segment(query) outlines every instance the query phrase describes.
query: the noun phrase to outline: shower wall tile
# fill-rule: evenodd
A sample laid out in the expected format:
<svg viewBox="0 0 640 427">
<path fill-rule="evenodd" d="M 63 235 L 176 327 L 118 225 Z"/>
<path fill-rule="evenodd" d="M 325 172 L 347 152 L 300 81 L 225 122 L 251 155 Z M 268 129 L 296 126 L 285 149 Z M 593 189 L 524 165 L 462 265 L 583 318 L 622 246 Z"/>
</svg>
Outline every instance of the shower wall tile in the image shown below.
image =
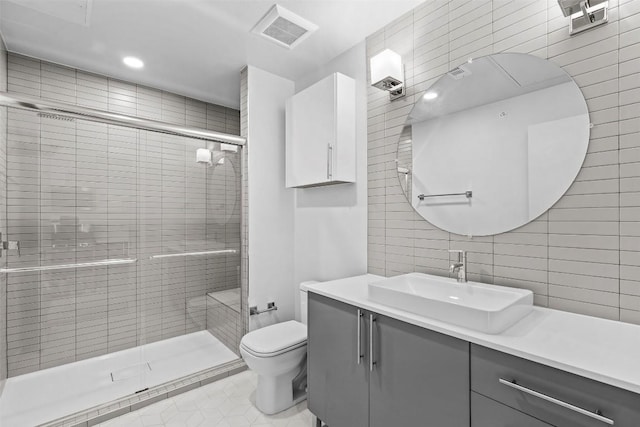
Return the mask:
<svg viewBox="0 0 640 427">
<path fill-rule="evenodd" d="M 217 298 L 218 293 L 214 292 L 208 294 L 206 298 L 206 320 L 207 328 L 211 334 L 217 338 L 232 351 L 239 355 L 239 350 L 240 340 L 242 336 L 242 322 L 239 304 L 230 304 L 229 301 Z M 240 298 L 235 298 L 234 303 Z"/>
<path fill-rule="evenodd" d="M 401 54 L 406 67 L 407 97 L 390 103 L 387 94 L 374 88 L 368 90 L 368 197 L 369 201 L 368 262 L 369 272 L 389 276 L 417 270 L 447 277 L 450 260 L 447 249 L 468 249 L 470 278 L 483 282 L 529 289 L 534 291 L 535 304 L 640 324 L 640 308 L 637 303 L 640 286 L 640 220 L 640 48 L 640 9 L 635 1 L 611 1 L 609 24 L 575 36 L 568 35 L 568 18 L 564 18 L 555 0 L 537 0 L 526 3 L 503 0 L 445 0 L 426 2 L 367 38 L 367 53 L 369 57 L 388 47 Z M 415 214 L 406 199 L 397 176 L 395 160 L 404 161 L 402 150 L 397 151 L 403 123 L 414 100 L 441 75 L 469 58 L 499 52 L 529 53 L 556 63 L 572 76 L 585 96 L 592 124 L 588 153 L 580 173 L 567 193 L 545 214 L 519 229 L 487 238 L 469 238 L 442 231 Z"/>
<path fill-rule="evenodd" d="M 207 145 L 198 140 L 83 121 L 55 120 L 20 110 L 0 111 L 0 126 L 8 126 L 6 134 L 0 130 L 0 192 L 7 191 L 0 196 L 0 215 L 5 216 L 11 240 L 21 240 L 21 256 L 11 253 L 1 259 L 13 267 L 83 262 L 112 258 L 137 258 L 139 263 L 50 272 L 10 274 L 0 294 L 7 299 L 6 330 L 6 346 L 8 377 L 96 356 L 207 328 L 205 294 L 239 286 L 239 255 L 149 260 L 151 255 L 228 248 L 240 249 L 240 184 L 236 172 L 241 169 L 240 153 L 229 153 L 224 167 L 205 168 L 195 164 L 195 150 Z M 240 111 L 9 53 L 5 74 L 9 91 L 114 112 L 222 132 L 240 133 Z M 0 363 L 4 350 L 0 341 Z"/>
<path fill-rule="evenodd" d="M 248 173 L 247 169 L 248 161 L 248 151 L 250 147 L 250 143 L 248 137 L 248 68 L 246 67 L 241 70 L 240 77 L 240 135 L 247 138 L 247 143 L 241 152 L 241 189 L 240 194 L 241 198 L 240 245 L 240 272 L 241 294 L 241 306 L 242 330 L 249 331 L 249 317 L 248 300 L 249 278 L 248 241 L 249 237 L 248 228 Z"/>
<path fill-rule="evenodd" d="M 640 115 L 638 102 L 640 98 L 640 40 L 639 36 L 640 8 L 636 2 L 621 2 L 618 8 L 620 39 L 620 62 L 618 72 L 620 92 L 618 92 L 620 108 L 619 136 L 620 188 L 620 315 L 621 320 L 640 324 L 640 305 L 638 301 L 640 290 L 639 260 L 640 256 L 640 217 L 637 210 L 640 205 L 640 188 L 638 184 L 640 176 L 640 160 L 636 155 L 640 142 Z"/>
</svg>

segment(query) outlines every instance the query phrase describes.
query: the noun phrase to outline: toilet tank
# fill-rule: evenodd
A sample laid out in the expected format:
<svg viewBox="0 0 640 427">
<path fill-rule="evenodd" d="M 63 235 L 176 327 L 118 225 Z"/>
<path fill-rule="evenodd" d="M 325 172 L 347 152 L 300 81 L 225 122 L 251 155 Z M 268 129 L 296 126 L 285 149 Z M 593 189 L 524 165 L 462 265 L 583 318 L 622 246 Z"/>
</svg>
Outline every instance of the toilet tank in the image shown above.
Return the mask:
<svg viewBox="0 0 640 427">
<path fill-rule="evenodd" d="M 300 320 L 303 324 L 307 325 L 307 310 L 308 306 L 307 297 L 307 290 L 306 286 L 313 284 L 318 283 L 317 281 L 306 281 L 301 283 L 300 284 L 299 294 L 300 298 Z"/>
</svg>

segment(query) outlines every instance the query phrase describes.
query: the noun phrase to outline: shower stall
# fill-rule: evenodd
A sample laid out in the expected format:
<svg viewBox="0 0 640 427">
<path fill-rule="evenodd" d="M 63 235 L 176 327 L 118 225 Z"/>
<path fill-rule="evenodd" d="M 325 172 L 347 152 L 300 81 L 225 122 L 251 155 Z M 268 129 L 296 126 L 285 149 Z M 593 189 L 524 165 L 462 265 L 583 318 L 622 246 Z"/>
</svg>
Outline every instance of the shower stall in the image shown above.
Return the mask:
<svg viewBox="0 0 640 427">
<path fill-rule="evenodd" d="M 240 300 L 241 167 L 243 138 L 76 107 L 69 110 L 22 101 L 5 103 L 6 131 L 0 156 L 2 199 L 0 203 L 0 274 L 6 285 L 6 346 L 8 379 L 0 395 L 0 425 L 8 427 L 47 424 L 140 392 L 150 393 L 160 386 L 238 361 L 238 343 L 243 331 L 243 306 Z M 209 150 L 210 162 L 195 161 L 202 158 L 203 150 Z"/>
</svg>

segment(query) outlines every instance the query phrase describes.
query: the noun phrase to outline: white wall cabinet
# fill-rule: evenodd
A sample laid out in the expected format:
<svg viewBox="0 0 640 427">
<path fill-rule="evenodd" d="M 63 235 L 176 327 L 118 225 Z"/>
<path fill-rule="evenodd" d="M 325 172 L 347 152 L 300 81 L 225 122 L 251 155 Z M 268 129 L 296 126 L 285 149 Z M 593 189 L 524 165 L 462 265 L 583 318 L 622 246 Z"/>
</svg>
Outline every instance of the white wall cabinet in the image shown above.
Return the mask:
<svg viewBox="0 0 640 427">
<path fill-rule="evenodd" d="M 356 173 L 355 80 L 340 73 L 335 73 L 303 90 L 287 100 L 286 107 L 286 187 L 308 187 L 341 183 L 355 183 Z"/>
</svg>

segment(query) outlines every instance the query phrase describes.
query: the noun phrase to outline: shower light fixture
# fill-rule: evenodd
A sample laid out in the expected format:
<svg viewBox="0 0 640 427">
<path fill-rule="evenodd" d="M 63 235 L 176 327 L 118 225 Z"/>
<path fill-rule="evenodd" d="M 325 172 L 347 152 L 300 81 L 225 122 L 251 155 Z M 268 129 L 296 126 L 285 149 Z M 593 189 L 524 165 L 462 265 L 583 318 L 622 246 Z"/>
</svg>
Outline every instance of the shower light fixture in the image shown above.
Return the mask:
<svg viewBox="0 0 640 427">
<path fill-rule="evenodd" d="M 128 56 L 123 58 L 123 63 L 129 67 L 135 69 L 139 69 L 144 67 L 144 62 L 138 58 L 130 56 Z"/>
<path fill-rule="evenodd" d="M 395 52 L 389 49 L 384 50 L 370 59 L 371 85 L 380 89 L 389 91 L 391 101 L 406 96 L 404 81 L 405 79 L 401 56 Z"/>
<path fill-rule="evenodd" d="M 595 27 L 608 22 L 608 0 L 558 0 L 558 3 L 565 17 L 570 17 L 570 36 L 578 33 Z"/>
<path fill-rule="evenodd" d="M 210 143 L 207 148 L 198 148 L 196 151 L 196 162 L 200 164 L 205 164 L 207 167 L 215 165 L 224 165 L 226 156 L 225 152 L 220 150 L 214 149 L 214 144 Z"/>
<path fill-rule="evenodd" d="M 423 97 L 426 100 L 432 100 L 438 97 L 438 94 L 435 92 L 426 92 Z"/>
</svg>

